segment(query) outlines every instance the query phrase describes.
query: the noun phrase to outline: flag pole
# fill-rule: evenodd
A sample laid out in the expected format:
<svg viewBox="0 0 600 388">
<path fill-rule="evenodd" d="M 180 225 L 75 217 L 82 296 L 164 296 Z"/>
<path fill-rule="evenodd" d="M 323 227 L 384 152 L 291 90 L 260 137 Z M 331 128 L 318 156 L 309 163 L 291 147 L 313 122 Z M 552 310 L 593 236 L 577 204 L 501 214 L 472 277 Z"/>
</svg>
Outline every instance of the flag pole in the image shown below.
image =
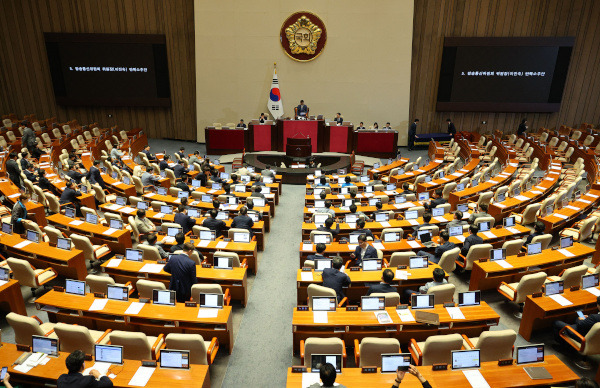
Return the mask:
<svg viewBox="0 0 600 388">
<path fill-rule="evenodd" d="M 274 71 L 276 75 L 276 62 L 274 62 Z"/>
</svg>

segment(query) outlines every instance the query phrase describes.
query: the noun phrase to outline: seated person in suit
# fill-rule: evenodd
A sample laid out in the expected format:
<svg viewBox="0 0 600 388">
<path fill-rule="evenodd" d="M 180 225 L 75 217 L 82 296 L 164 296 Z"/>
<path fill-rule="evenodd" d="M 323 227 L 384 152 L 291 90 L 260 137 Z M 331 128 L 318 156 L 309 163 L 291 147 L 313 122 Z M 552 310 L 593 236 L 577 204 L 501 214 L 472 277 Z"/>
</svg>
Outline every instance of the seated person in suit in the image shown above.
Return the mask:
<svg viewBox="0 0 600 388">
<path fill-rule="evenodd" d="M 34 167 L 33 164 L 30 164 L 27 169 L 28 170 L 24 170 L 24 173 L 27 179 L 33 183 L 36 183 L 38 178 Z"/>
<path fill-rule="evenodd" d="M 205 219 L 203 222 L 202 226 L 203 226 L 215 231 L 216 237 L 218 237 L 222 235 L 224 230 L 226 227 L 226 225 L 224 221 L 216 219 L 218 213 L 216 209 L 211 209 L 209 212 L 209 218 Z"/>
<path fill-rule="evenodd" d="M 265 198 L 264 194 L 261 193 L 261 187 L 257 185 L 255 186 L 253 186 L 252 190 L 253 190 L 249 197 L 252 197 Z"/>
<path fill-rule="evenodd" d="M 322 254 L 324 253 L 326 249 L 326 245 L 322 243 L 318 243 L 317 245 L 316 243 L 316 254 L 312 255 L 308 255 L 306 261 L 305 259 L 304 266 L 312 265 L 310 266 L 314 267 L 314 263 L 316 259 L 323 259 L 327 258 Z"/>
<path fill-rule="evenodd" d="M 534 224 L 534 229 L 529 236 L 527 236 L 524 246 L 531 243 L 534 237 L 543 235 L 544 233 L 545 227 L 544 223 L 540 221 L 536 221 L 535 226 Z"/>
<path fill-rule="evenodd" d="M 148 145 L 146 145 L 143 150 L 142 152 L 144 153 L 150 163 L 158 161 L 157 160 L 156 156 L 151 153 L 150 150 L 150 146 Z"/>
<path fill-rule="evenodd" d="M 182 160 L 180 160 L 177 165 L 174 166 L 173 169 L 174 174 L 176 178 L 181 178 L 182 176 L 183 175 L 188 173 L 189 171 L 186 167 L 185 169 L 184 161 Z"/>
<path fill-rule="evenodd" d="M 334 120 L 338 125 L 342 125 L 343 121 L 343 117 L 342 117 L 340 112 L 339 111 L 336 115 L 336 116 Z"/>
<path fill-rule="evenodd" d="M 169 164 L 168 164 L 170 157 L 170 156 L 165 154 L 163 157 L 163 158 L 159 163 L 159 167 L 160 171 L 162 171 L 167 168 L 169 168 Z"/>
<path fill-rule="evenodd" d="M 206 166 L 202 168 L 202 171 L 197 174 L 194 178 L 195 180 L 199 180 L 201 182 L 201 186 L 206 186 L 209 178 L 210 176 L 210 167 Z"/>
<path fill-rule="evenodd" d="M 365 123 L 361 122 L 360 123 L 356 129 L 359 130 L 363 130 L 365 129 L 364 124 Z"/>
<path fill-rule="evenodd" d="M 429 211 L 425 211 L 423 214 L 423 224 L 417 225 L 413 227 L 413 234 L 411 235 L 416 236 L 417 231 L 420 229 L 420 228 L 428 226 L 432 226 L 432 224 L 430 224 L 430 222 L 432 218 L 432 213 Z"/>
<path fill-rule="evenodd" d="M 377 121 L 376 123 L 375 121 L 372 127 L 372 129 L 377 130 L 379 129 Z"/>
<path fill-rule="evenodd" d="M 84 352 L 80 350 L 76 350 L 67 356 L 65 363 L 68 370 L 68 374 L 62 374 L 57 380 L 57 388 L 90 387 L 96 387 L 100 388 L 109 387 L 113 387 L 112 381 L 106 376 L 102 376 L 98 370 L 94 369 L 90 370 L 88 375 L 85 376 L 82 374 L 85 369 L 85 356 Z"/>
<path fill-rule="evenodd" d="M 331 200 L 326 200 L 324 204 L 325 207 L 315 209 L 315 213 L 326 213 L 330 215 L 330 217 L 335 217 L 336 214 L 334 209 L 332 209 L 332 206 L 333 204 Z"/>
<path fill-rule="evenodd" d="M 76 170 L 77 165 L 72 165 L 66 173 L 76 184 L 80 184 L 81 182 L 81 180 L 85 175 L 80 172 Z"/>
<path fill-rule="evenodd" d="M 366 234 L 361 234 L 358 238 L 358 246 L 355 250 L 350 256 L 353 259 L 355 259 L 356 265 L 359 266 L 361 265 L 363 259 L 368 258 L 378 258 L 377 250 L 373 247 L 367 243 L 367 238 Z"/>
<path fill-rule="evenodd" d="M 369 181 L 367 185 L 370 186 L 379 185 L 384 183 L 379 179 L 379 175 L 376 171 L 374 174 L 373 172 L 373 179 L 370 181 Z"/>
<path fill-rule="evenodd" d="M 385 126 L 381 129 L 390 130 L 392 129 L 391 126 L 390 122 L 387 122 Z"/>
<path fill-rule="evenodd" d="M 309 109 L 307 105 L 304 104 L 304 100 L 300 100 L 300 104 L 295 108 L 296 117 L 304 117 L 304 118 L 308 117 L 309 113 Z"/>
<path fill-rule="evenodd" d="M 382 293 L 399 292 L 396 288 L 391 285 L 393 281 L 395 275 L 393 271 L 388 268 L 383 271 L 382 275 L 381 282 L 377 284 L 371 285 L 366 295 L 368 296 L 373 293 Z"/>
<path fill-rule="evenodd" d="M 585 337 L 591 329 L 595 324 L 600 322 L 600 313 L 592 314 L 586 316 L 577 318 L 574 324 L 567 324 L 566 322 L 558 320 L 554 322 L 553 327 L 554 337 L 555 341 L 559 344 L 559 346 L 565 349 L 569 349 L 570 352 L 573 353 L 573 348 L 566 343 L 564 339 L 559 336 L 559 332 L 566 326 L 569 326 L 582 336 Z M 597 299 L 597 307 L 600 312 L 600 297 L 600 295 Z M 574 335 L 570 334 L 569 335 L 574 337 Z"/>
<path fill-rule="evenodd" d="M 196 220 L 188 216 L 186 207 L 182 204 L 179 204 L 177 213 L 174 216 L 174 222 L 182 226 L 183 232 L 185 234 L 189 233 L 194 225 L 196 225 Z"/>
<path fill-rule="evenodd" d="M 356 214 L 361 220 L 361 218 L 366 221 L 371 219 L 367 216 L 367 215 L 360 211 L 359 212 L 356 204 L 353 204 L 349 206 L 350 215 L 351 214 Z M 378 204 L 380 203 L 379 201 Z"/>
<path fill-rule="evenodd" d="M 157 185 L 160 179 L 160 178 L 155 176 L 152 174 L 153 170 L 154 169 L 150 166 L 146 166 L 146 171 L 142 174 L 141 179 L 143 187 L 144 186 L 152 186 Z"/>
<path fill-rule="evenodd" d="M 364 234 L 368 237 L 375 238 L 371 230 L 369 229 L 365 229 L 366 222 L 364 219 L 360 219 L 360 217 L 356 224 L 357 225 L 357 229 L 358 230 L 354 231 L 363 234 Z"/>
<path fill-rule="evenodd" d="M 461 255 L 465 257 L 466 257 L 469 251 L 470 247 L 475 246 L 473 245 L 483 244 L 483 239 L 477 235 L 479 228 L 477 225 L 470 225 L 469 230 L 470 235 L 466 238 L 461 249 Z"/>
<path fill-rule="evenodd" d="M 92 167 L 90 167 L 87 177 L 88 181 L 92 184 L 96 184 L 100 185 L 103 189 L 107 189 L 106 185 L 101 175 L 100 166 L 101 161 L 99 160 L 94 160 L 93 163 Z"/>
<path fill-rule="evenodd" d="M 178 152 L 176 152 L 180 157 L 181 158 L 187 158 L 187 156 L 184 151 L 185 151 L 185 147 L 182 146 Z"/>
<path fill-rule="evenodd" d="M 239 123 L 236 126 L 236 128 L 245 128 L 247 127 L 246 124 L 245 124 L 243 119 L 240 119 Z"/>
<path fill-rule="evenodd" d="M 425 209 L 429 210 L 438 206 L 446 203 L 447 201 L 442 197 L 443 189 L 441 188 L 437 188 L 433 193 L 433 199 L 429 202 L 424 204 Z"/>
<path fill-rule="evenodd" d="M 324 225 L 317 228 L 317 231 L 327 232 L 331 233 L 333 238 L 334 238 L 339 234 L 340 228 L 339 223 L 340 222 L 336 223 L 336 230 L 332 229 L 334 218 L 329 218 L 325 219 Z"/>
<path fill-rule="evenodd" d="M 22 158 L 20 162 L 21 170 L 26 170 L 30 164 L 33 164 L 27 159 L 29 156 L 29 155 L 28 151 L 21 152 Z"/>
<path fill-rule="evenodd" d="M 80 191 L 76 191 L 77 187 L 73 182 L 74 181 L 67 181 L 66 186 L 64 190 L 61 195 L 59 202 L 62 205 L 70 202 L 74 204 L 74 205 L 79 202 L 77 198 L 78 197 L 82 195 Z"/>
<path fill-rule="evenodd" d="M 146 217 L 146 211 L 142 209 L 138 209 L 136 215 L 134 219 L 135 224 L 140 234 L 147 234 L 156 231 L 156 227 L 151 220 Z"/>
<path fill-rule="evenodd" d="M 438 267 L 433 270 L 433 281 L 428 282 L 423 286 L 419 286 L 419 294 L 427 294 L 428 290 L 432 287 L 445 284 L 449 283 L 445 278 L 445 271 L 441 268 Z M 416 294 L 415 290 L 406 289 L 403 293 L 404 304 L 410 302 L 412 294 Z"/>
<path fill-rule="evenodd" d="M 195 150 L 192 156 L 190 158 L 189 156 L 188 162 L 190 166 L 193 166 L 193 163 L 197 163 L 199 164 L 201 163 L 199 157 L 200 154 L 198 150 Z"/>
<path fill-rule="evenodd" d="M 261 175 L 264 177 L 274 177 L 275 175 L 271 169 L 271 166 L 267 164 L 263 170 L 261 171 Z"/>
<path fill-rule="evenodd" d="M 268 119 L 267 115 L 265 113 L 261 113 L 259 119 L 259 123 L 265 123 Z"/>
<path fill-rule="evenodd" d="M 254 225 L 252 218 L 247 215 L 249 209 L 245 206 L 241 206 L 238 216 L 234 217 L 234 218 L 231 224 L 231 228 L 238 228 L 245 229 L 251 232 Z"/>
<path fill-rule="evenodd" d="M 185 242 L 185 237 L 184 233 L 180 232 L 178 232 L 175 236 L 175 240 L 176 244 L 170 248 L 170 252 L 173 253 L 176 251 L 181 250 L 183 250 L 183 246 Z"/>
<path fill-rule="evenodd" d="M 337 297 L 338 303 L 344 298 L 343 287 L 348 287 L 351 282 L 350 277 L 346 274 L 340 271 L 343 265 L 343 261 L 341 257 L 337 256 L 332 259 L 332 268 L 325 268 L 322 274 L 323 286 L 330 288 L 336 291 Z"/>
<path fill-rule="evenodd" d="M 411 190 L 409 190 L 410 186 L 408 182 L 404 182 L 402 186 L 403 192 L 402 190 L 401 194 L 406 195 L 411 194 L 415 194 L 415 192 Z"/>
<path fill-rule="evenodd" d="M 181 176 L 181 178 L 176 180 L 176 186 L 174 187 L 181 189 L 181 190 L 186 192 L 190 192 L 190 189 L 187 183 L 188 179 L 188 176 L 189 175 L 185 174 Z"/>
<path fill-rule="evenodd" d="M 146 242 L 149 246 L 153 246 L 156 247 L 158 251 L 160 256 L 163 260 L 168 258 L 168 254 L 163 248 L 161 244 L 157 244 L 157 237 L 155 233 L 151 233 L 147 236 L 146 241 Z"/>
<path fill-rule="evenodd" d="M 454 212 L 454 216 L 453 220 L 449 222 L 446 226 L 447 229 L 454 226 L 461 226 L 466 225 L 469 223 L 467 221 L 463 220 L 463 213 L 458 210 Z"/>
<path fill-rule="evenodd" d="M 37 185 L 43 190 L 46 190 L 51 192 L 55 192 L 55 188 L 54 187 L 46 177 L 45 175 L 45 171 L 41 169 L 38 171 L 38 175 L 39 173 Z"/>
<path fill-rule="evenodd" d="M 479 211 L 477 212 L 473 212 L 471 216 L 470 216 L 468 220 L 469 224 L 473 224 L 477 218 L 483 217 L 487 217 L 491 216 L 487 213 L 488 208 L 488 204 L 480 204 L 479 207 Z"/>
<path fill-rule="evenodd" d="M 433 254 L 428 252 L 422 251 L 422 250 L 417 253 L 419 256 L 423 256 L 427 257 L 429 261 L 438 264 L 442 256 L 445 252 L 455 248 L 456 247 L 455 243 L 449 242 L 449 232 L 446 230 L 444 230 L 439 233 L 440 239 L 440 245 L 437 245 Z"/>
</svg>

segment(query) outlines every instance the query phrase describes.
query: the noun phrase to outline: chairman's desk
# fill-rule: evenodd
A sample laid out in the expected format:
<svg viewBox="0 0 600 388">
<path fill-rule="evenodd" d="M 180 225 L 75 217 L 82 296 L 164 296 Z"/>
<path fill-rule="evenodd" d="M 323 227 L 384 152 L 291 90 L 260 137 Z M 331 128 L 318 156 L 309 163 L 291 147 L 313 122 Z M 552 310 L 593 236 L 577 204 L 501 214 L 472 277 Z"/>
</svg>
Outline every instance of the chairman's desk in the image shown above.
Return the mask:
<svg viewBox="0 0 600 388">
<path fill-rule="evenodd" d="M 200 251 L 211 264 L 215 253 L 221 251 L 233 252 L 238 254 L 240 262 L 241 263 L 245 258 L 247 262 L 247 268 L 254 274 L 256 274 L 258 270 L 257 249 L 257 241 L 252 241 L 249 243 L 242 243 L 230 241 L 226 242 L 222 237 L 218 238 L 214 241 L 192 239 L 188 236 L 184 242 L 192 242 L 196 249 Z M 167 252 L 176 243 L 173 241 L 164 241 L 166 236 L 162 235 L 158 235 L 158 243 L 162 244 Z"/>
<path fill-rule="evenodd" d="M 517 161 L 511 159 L 505 168 L 497 176 L 479 184 L 477 186 L 468 188 L 461 191 L 450 193 L 448 201 L 451 205 L 452 210 L 455 210 L 457 204 L 464 203 L 470 200 L 475 202 L 480 194 L 487 191 L 492 191 L 499 187 L 507 184 L 513 180 L 513 177 L 516 172 L 519 165 Z"/>
<path fill-rule="evenodd" d="M 0 287 L 0 306 L 6 311 L 16 313 L 22 315 L 27 315 L 26 309 L 19 282 L 13 279 L 10 279 L 2 284 Z"/>
<path fill-rule="evenodd" d="M 562 306 L 550 297 L 542 296 L 534 298 L 531 296 L 527 296 L 519 329 L 519 333 L 525 340 L 530 341 L 534 330 L 542 329 L 551 326 L 555 320 L 561 320 L 570 323 L 574 323 L 577 318 L 576 311 L 582 311 L 586 314 L 593 314 L 598 312 L 597 307 L 597 296 L 584 289 L 573 291 L 569 289 L 565 289 L 563 296 L 573 304 L 566 306 Z M 600 292 L 600 288 L 596 287 L 597 292 Z"/>
<path fill-rule="evenodd" d="M 379 243 L 367 242 L 375 247 L 382 250 L 384 258 L 390 258 L 393 252 L 427 250 L 433 250 L 434 246 L 430 247 L 426 247 L 417 240 L 410 241 L 406 238 L 396 242 L 383 242 Z M 484 243 L 488 243 L 494 245 L 500 245 L 509 238 L 519 238 L 531 232 L 530 229 L 520 225 L 514 227 L 519 233 L 514 233 L 504 228 L 495 228 L 488 232 L 479 232 L 478 235 L 483 239 Z M 355 250 L 358 245 L 336 242 L 326 244 L 326 248 L 324 255 L 328 256 L 339 255 L 346 261 L 350 260 L 350 256 Z M 309 244 L 301 243 L 299 251 L 299 263 L 301 268 L 308 255 L 316 254 L 316 244 Z M 449 241 L 459 246 L 465 241 L 465 239 L 470 233 L 465 233 L 461 236 L 451 236 Z M 433 240 L 438 242 L 438 238 L 434 237 Z"/>
<path fill-rule="evenodd" d="M 32 264 L 37 269 L 45 269 L 50 266 L 57 273 L 66 277 L 82 280 L 87 276 L 87 272 L 86 263 L 83 251 L 75 249 L 68 251 L 53 247 L 46 242 L 34 243 L 24 239 L 20 235 L 12 234 L 11 235 L 2 233 L 0 236 L 0 244 L 4 246 L 7 256 L 26 260 Z"/>
<path fill-rule="evenodd" d="M 398 132 L 394 130 L 357 130 L 353 132 L 353 142 L 356 155 L 362 155 L 383 158 L 395 157 L 397 153 Z"/>
<path fill-rule="evenodd" d="M 466 319 L 452 319 L 444 305 L 437 305 L 432 309 L 425 310 L 439 315 L 440 326 L 435 326 L 414 321 L 402 322 L 394 306 L 385 308 L 393 322 L 389 324 L 380 324 L 374 311 L 348 311 L 343 307 L 327 313 L 328 317 L 328 323 L 314 323 L 313 311 L 299 311 L 294 307 L 292 324 L 293 342 L 294 353 L 298 353 L 300 348 L 300 341 L 312 337 L 328 338 L 335 337 L 342 339 L 347 344 L 352 344 L 355 339 L 361 340 L 366 337 L 381 337 L 396 338 L 402 343 L 407 344 L 412 339 L 423 341 L 430 336 L 457 333 L 466 335 L 470 337 L 479 336 L 482 332 L 499 323 L 500 317 L 487 303 L 481 302 L 480 306 L 459 307 Z M 416 310 L 409 308 L 413 317 Z"/>
<path fill-rule="evenodd" d="M 351 285 L 343 289 L 344 293 L 347 298 L 349 304 L 354 304 L 361 301 L 361 296 L 365 296 L 370 286 L 381 282 L 382 274 L 383 270 L 375 271 L 353 271 L 347 268 L 343 270 L 351 278 Z M 392 285 L 401 294 L 403 290 L 409 289 L 418 290 L 418 288 L 433 280 L 433 271 L 437 268 L 442 268 L 438 264 L 429 263 L 428 268 L 408 269 L 401 270 L 407 279 L 396 277 L 398 267 L 388 267 L 395 275 Z M 307 289 L 310 284 L 322 284 L 322 272 L 311 270 L 310 272 L 299 269 L 297 275 L 297 303 L 300 305 L 306 304 L 308 296 Z"/>
<path fill-rule="evenodd" d="M 49 224 L 64 232 L 68 235 L 72 233 L 83 235 L 89 238 L 93 245 L 101 245 L 105 244 L 114 252 L 124 254 L 126 249 L 132 247 L 132 242 L 131 231 L 126 229 L 120 230 L 116 230 L 100 224 L 95 225 L 78 219 L 71 218 L 59 213 L 47 217 Z"/>
<path fill-rule="evenodd" d="M 128 216 L 135 216 L 135 210 L 130 212 L 131 207 L 117 205 L 115 204 L 107 203 L 100 206 L 103 211 L 117 212 L 127 224 L 128 220 Z M 252 228 L 252 232 L 255 237 L 258 244 L 258 251 L 264 251 L 265 231 L 265 222 L 261 220 L 262 221 L 255 222 Z M 174 214 L 164 214 L 148 209 L 146 212 L 146 217 L 152 221 L 155 225 L 160 226 L 162 222 L 167 222 L 174 223 Z M 202 217 L 198 218 L 194 218 L 196 221 L 196 225 L 201 226 L 206 217 Z M 226 224 L 227 230 L 231 227 L 232 219 L 224 220 Z M 160 232 L 159 228 L 156 229 Z M 162 217 L 158 216 L 162 214 Z"/>
<path fill-rule="evenodd" d="M 50 323 L 60 322 L 83 325 L 89 329 L 104 331 L 108 329 L 141 332 L 151 336 L 156 336 L 160 334 L 175 333 L 200 334 L 205 338 L 217 337 L 218 341 L 231 353 L 233 345 L 232 306 L 226 306 L 218 310 L 217 318 L 198 318 L 199 307 L 187 307 L 182 303 L 178 303 L 174 306 L 158 305 L 150 303 L 145 304 L 137 315 L 125 312 L 132 303 L 140 300 L 131 298 L 128 302 L 112 300 L 108 300 L 106 304 L 102 310 L 89 310 L 96 299 L 93 294 L 89 293 L 83 296 L 78 296 L 52 290 L 36 299 L 36 307 L 47 312 Z"/>
<path fill-rule="evenodd" d="M 24 352 L 16 349 L 16 345 L 4 342 L 0 348 L 0 363 L 8 367 L 8 371 L 10 375 L 10 381 L 13 385 L 22 384 L 26 386 L 46 387 L 55 386 L 60 375 L 67 373 L 65 361 L 69 353 L 59 352 L 58 357 L 49 357 L 47 364 L 36 366 L 26 373 L 14 369 L 14 363 Z M 179 387 L 186 388 L 192 386 L 206 388 L 210 388 L 210 378 L 208 365 L 190 364 L 190 370 L 165 369 L 157 367 L 145 387 Z M 124 360 L 123 365 L 114 365 L 108 370 L 117 376 L 112 381 L 114 387 L 123 388 L 132 386 L 128 384 L 141 365 L 141 361 L 131 360 Z M 94 366 L 94 361 L 86 361 L 85 368 Z"/>
<path fill-rule="evenodd" d="M 582 264 L 585 260 L 593 255 L 596 250 L 579 243 L 575 243 L 572 247 L 564 249 L 574 256 L 567 256 L 558 250 L 549 249 L 543 250 L 540 254 L 525 256 L 508 256 L 505 261 L 513 267 L 505 268 L 496 262 L 492 261 L 480 262 L 482 261 L 475 261 L 472 268 L 469 286 L 470 291 L 479 290 L 495 289 L 499 286 L 501 282 L 511 283 L 518 282 L 522 277 L 526 275 L 543 271 L 549 276 L 558 275 L 565 269 Z"/>
<path fill-rule="evenodd" d="M 140 279 L 162 282 L 168 288 L 170 281 L 171 275 L 163 270 L 164 265 L 158 264 L 160 271 L 153 270 L 150 272 L 142 270 L 148 264 L 152 264 L 156 265 L 156 261 L 145 260 L 141 262 L 131 261 L 123 259 L 112 259 L 105 262 L 101 265 L 102 271 L 110 275 L 116 282 L 123 283 L 130 282 L 134 285 Z M 247 268 L 238 267 L 230 269 L 205 268 L 200 265 L 196 265 L 196 276 L 199 284 L 206 284 L 215 283 L 221 285 L 224 293 L 227 288 L 232 299 L 240 301 L 243 306 L 246 306 L 248 297 L 247 280 Z"/>
<path fill-rule="evenodd" d="M 580 377 L 575 373 L 555 355 L 546 355 L 543 363 L 520 365 L 498 366 L 497 361 L 482 362 L 479 370 L 491 388 L 503 388 L 560 385 L 574 383 Z M 378 373 L 361 373 L 361 368 L 343 368 L 341 373 L 337 375 L 336 382 L 349 388 L 368 387 L 391 387 L 394 383 L 396 373 Z M 462 370 L 451 370 L 433 371 L 431 366 L 423 366 L 418 368 L 425 379 L 430 383 L 433 388 L 460 388 L 471 387 L 471 386 Z M 544 367 L 551 375 L 553 379 L 532 380 L 525 371 L 524 367 L 538 367 Z M 287 381 L 287 388 L 302 388 L 302 373 L 292 373 L 292 368 L 288 368 Z M 413 376 L 407 373 L 400 386 L 412 388 L 422 388 L 421 383 Z"/>
</svg>

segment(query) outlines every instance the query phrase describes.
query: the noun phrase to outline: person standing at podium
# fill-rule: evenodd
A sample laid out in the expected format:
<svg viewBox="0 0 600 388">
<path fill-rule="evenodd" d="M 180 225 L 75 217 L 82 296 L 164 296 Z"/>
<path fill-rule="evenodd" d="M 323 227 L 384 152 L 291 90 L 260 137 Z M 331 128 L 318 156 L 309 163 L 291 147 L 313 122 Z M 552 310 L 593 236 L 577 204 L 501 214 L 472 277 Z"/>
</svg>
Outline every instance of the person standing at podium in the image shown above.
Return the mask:
<svg viewBox="0 0 600 388">
<path fill-rule="evenodd" d="M 413 150 L 414 146 L 414 142 L 416 134 L 417 126 L 419 122 L 419 119 L 415 119 L 413 123 L 410 126 L 408 132 L 408 148 L 409 150 Z"/>
<path fill-rule="evenodd" d="M 342 125 L 343 121 L 343 117 L 342 117 L 340 112 L 339 111 L 336 115 L 336 116 L 334 120 L 338 125 Z"/>
<path fill-rule="evenodd" d="M 305 118 L 307 118 L 309 113 L 309 109 L 307 105 L 304 104 L 304 100 L 300 100 L 300 104 L 295 108 L 296 112 L 296 118 L 300 117 Z"/>
</svg>

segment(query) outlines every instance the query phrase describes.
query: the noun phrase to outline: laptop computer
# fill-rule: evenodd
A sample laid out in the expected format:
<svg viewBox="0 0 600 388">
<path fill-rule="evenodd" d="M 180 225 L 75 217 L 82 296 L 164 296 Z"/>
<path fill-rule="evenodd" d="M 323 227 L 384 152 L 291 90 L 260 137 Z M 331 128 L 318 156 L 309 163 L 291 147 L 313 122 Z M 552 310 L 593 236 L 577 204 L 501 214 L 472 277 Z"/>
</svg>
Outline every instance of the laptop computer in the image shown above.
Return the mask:
<svg viewBox="0 0 600 388">
<path fill-rule="evenodd" d="M 419 256 L 413 256 L 409 258 L 409 268 L 411 269 L 428 268 L 429 263 L 427 257 Z"/>
<path fill-rule="evenodd" d="M 429 309 L 434 308 L 434 301 L 435 295 L 431 294 L 412 294 L 411 297 L 411 309 Z"/>
<path fill-rule="evenodd" d="M 337 301 L 336 297 L 320 296 L 312 296 L 312 311 L 336 311 L 337 305 Z"/>
<path fill-rule="evenodd" d="M 544 344 L 536 344 L 532 345 L 519 346 L 515 348 L 515 352 L 517 365 L 542 362 L 544 361 Z"/>
<path fill-rule="evenodd" d="M 50 356 L 56 357 L 58 356 L 59 342 L 58 338 L 51 338 L 43 336 L 32 335 L 32 353 L 38 353 L 38 352 L 46 354 Z"/>
<path fill-rule="evenodd" d="M 175 306 L 176 296 L 176 292 L 169 290 L 163 290 L 153 289 L 153 296 L 152 300 L 153 304 L 160 305 Z"/>
<path fill-rule="evenodd" d="M 322 272 L 324 269 L 333 267 L 332 266 L 332 259 L 331 259 L 325 258 L 327 259 L 318 259 L 314 260 L 314 271 L 317 272 Z"/>
<path fill-rule="evenodd" d="M 541 242 L 535 242 L 537 243 L 533 243 L 527 244 L 527 255 L 529 255 L 540 254 L 542 251 L 542 247 Z"/>
<path fill-rule="evenodd" d="M 417 233 L 417 239 L 424 245 L 428 247 L 432 245 L 433 245 L 433 243 L 431 239 L 431 231 L 429 230 L 418 230 Z"/>
<path fill-rule="evenodd" d="M 497 248 L 499 249 L 494 249 L 490 250 L 490 261 L 505 260 L 506 258 L 506 249 L 502 248 Z"/>
<path fill-rule="evenodd" d="M 85 294 L 86 289 L 86 285 L 85 281 L 82 281 L 70 279 L 66 279 L 65 284 L 65 293 L 73 295 L 84 296 Z"/>
<path fill-rule="evenodd" d="M 382 260 L 378 259 L 364 259 L 362 262 L 362 270 L 365 271 L 377 271 L 382 269 Z"/>
</svg>

